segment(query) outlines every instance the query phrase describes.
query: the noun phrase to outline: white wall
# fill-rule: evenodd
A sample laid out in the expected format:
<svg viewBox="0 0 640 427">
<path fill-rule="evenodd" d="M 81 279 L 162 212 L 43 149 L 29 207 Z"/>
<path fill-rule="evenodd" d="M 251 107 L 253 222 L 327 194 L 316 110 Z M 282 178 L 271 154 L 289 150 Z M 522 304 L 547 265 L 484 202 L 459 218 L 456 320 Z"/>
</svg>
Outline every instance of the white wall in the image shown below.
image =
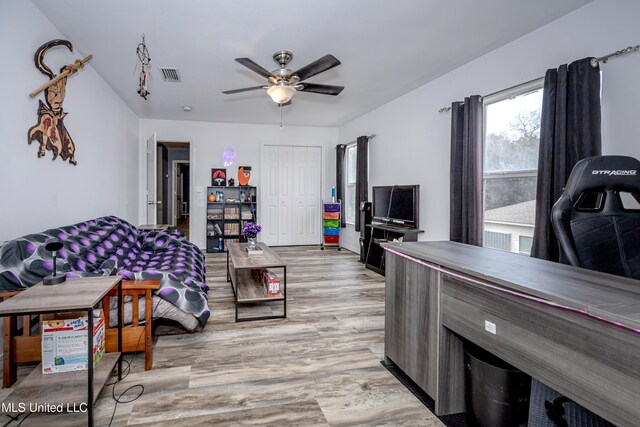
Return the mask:
<svg viewBox="0 0 640 427">
<path fill-rule="evenodd" d="M 448 240 L 449 212 L 450 115 L 437 110 L 471 94 L 487 94 L 543 76 L 547 69 L 585 57 L 603 55 L 640 42 L 638 27 L 640 20 L 640 3 L 636 0 L 597 0 L 565 16 L 471 62 L 339 128 L 339 140 L 344 143 L 353 140 L 358 136 L 376 133 L 377 137 L 370 142 L 370 185 L 417 184 L 421 186 L 420 227 L 426 231 L 419 239 L 423 240 Z M 604 154 L 620 154 L 640 157 L 640 104 L 634 101 L 640 98 L 640 52 L 613 59 L 602 66 L 602 137 Z M 358 234 L 349 226 L 343 234 L 343 245 L 352 250 L 358 250 Z M 328 175 L 327 187 L 335 184 L 335 173 Z"/>
<path fill-rule="evenodd" d="M 0 7 L 0 79 L 3 88 L 0 106 L 0 141 L 3 151 L 0 161 L 0 243 L 22 235 L 105 215 L 113 214 L 128 220 L 137 220 L 138 188 L 136 183 L 138 171 L 138 118 L 89 65 L 68 79 L 64 109 L 68 114 L 64 122 L 76 146 L 77 167 L 59 159 L 53 162 L 50 150 L 44 158 L 37 158 L 38 143 L 27 144 L 27 130 L 37 122 L 38 99 L 44 99 L 44 93 L 33 99 L 27 95 L 49 79 L 34 67 L 34 53 L 39 46 L 52 39 L 64 37 L 30 1 L 18 0 L 3 0 Z M 45 62 L 55 73 L 62 66 L 91 52 L 76 52 L 72 54 L 64 47 L 51 49 L 45 56 Z"/>
<path fill-rule="evenodd" d="M 242 165 L 252 166 L 251 185 L 260 186 L 260 150 L 262 144 L 293 145 L 319 145 L 325 147 L 325 156 L 338 142 L 338 129 L 332 128 L 286 126 L 282 129 L 277 125 L 261 125 L 140 119 L 139 166 L 139 223 L 146 223 L 146 155 L 146 141 L 155 131 L 159 141 L 190 141 L 191 158 L 190 219 L 190 240 L 204 250 L 206 243 L 206 210 L 205 197 L 206 187 L 211 185 L 211 168 L 222 167 L 222 151 L 227 145 L 236 148 L 237 157 L 233 165 L 227 169 L 228 177 L 233 177 L 237 181 L 237 166 Z M 324 159 L 325 170 L 335 171 L 335 152 L 332 160 Z M 323 191 L 324 198 L 331 196 L 326 187 Z M 204 193 L 196 193 L 196 187 L 203 187 Z M 258 210 L 258 223 L 262 216 Z M 324 175 L 323 183 L 329 178 Z M 260 197 L 260 187 L 257 195 Z"/>
</svg>

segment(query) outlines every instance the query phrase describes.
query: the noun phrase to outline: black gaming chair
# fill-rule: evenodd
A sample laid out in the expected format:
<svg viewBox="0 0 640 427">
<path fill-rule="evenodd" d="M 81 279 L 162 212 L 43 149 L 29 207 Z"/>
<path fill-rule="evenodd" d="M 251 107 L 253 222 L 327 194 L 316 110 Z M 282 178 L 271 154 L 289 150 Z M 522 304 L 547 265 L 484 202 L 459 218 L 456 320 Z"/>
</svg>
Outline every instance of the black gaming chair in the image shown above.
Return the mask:
<svg viewBox="0 0 640 427">
<path fill-rule="evenodd" d="M 617 275 L 640 279 L 640 161 L 632 157 L 620 156 L 597 156 L 584 159 L 578 162 L 573 169 L 561 196 L 552 208 L 551 221 L 562 251 L 567 260 L 571 265 Z M 552 401 L 546 401 L 547 414 L 560 426 L 566 425 L 563 404 L 569 402 L 568 398 L 562 396 Z"/>
<path fill-rule="evenodd" d="M 552 208 L 551 221 L 562 250 L 571 265 L 617 275 L 640 279 L 640 161 L 632 157 L 620 156 L 597 156 L 581 160 L 573 168 L 562 195 Z"/>
</svg>

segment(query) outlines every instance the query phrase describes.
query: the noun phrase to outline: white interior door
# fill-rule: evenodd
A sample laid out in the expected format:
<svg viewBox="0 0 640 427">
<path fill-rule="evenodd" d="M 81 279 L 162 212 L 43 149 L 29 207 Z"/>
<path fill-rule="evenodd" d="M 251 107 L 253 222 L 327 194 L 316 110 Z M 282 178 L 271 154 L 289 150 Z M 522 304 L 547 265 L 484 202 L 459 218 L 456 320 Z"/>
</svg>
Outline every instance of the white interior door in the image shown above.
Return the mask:
<svg viewBox="0 0 640 427">
<path fill-rule="evenodd" d="M 147 141 L 146 151 L 147 155 L 147 188 L 146 192 L 147 196 L 147 224 L 156 224 L 157 218 L 157 212 L 156 208 L 157 202 L 157 172 L 156 168 L 157 154 L 157 134 L 154 132 L 152 136 Z"/>
<path fill-rule="evenodd" d="M 306 229 L 306 222 L 308 222 L 307 213 L 306 189 L 307 173 L 307 147 L 292 147 L 292 168 L 293 179 L 291 180 L 292 188 L 292 215 L 291 220 L 292 229 L 291 245 L 303 245 L 307 244 Z"/>
<path fill-rule="evenodd" d="M 262 223 L 264 227 L 261 236 L 262 240 L 269 245 L 298 245 L 319 244 L 321 240 L 322 223 L 321 210 L 322 151 L 320 147 L 293 146 L 263 146 L 261 158 L 261 187 L 260 191 Z"/>
<path fill-rule="evenodd" d="M 304 214 L 306 227 L 305 234 L 306 239 L 304 244 L 321 244 L 322 236 L 321 232 L 322 228 L 321 195 L 322 187 L 321 180 L 322 174 L 321 170 L 322 166 L 322 151 L 320 147 L 307 147 L 307 156 L 304 193 L 305 197 L 305 210 Z"/>
<path fill-rule="evenodd" d="M 278 228 L 278 245 L 293 245 L 292 234 L 292 181 L 292 159 L 293 147 L 280 146 L 278 149 L 278 212 L 277 216 Z"/>
<path fill-rule="evenodd" d="M 263 230 L 260 235 L 262 241 L 269 245 L 274 246 L 278 246 L 278 146 L 264 146 L 261 158 L 261 186 L 259 194 L 259 201 L 262 200 L 262 207 L 261 212 L 264 218 L 257 221 L 263 225 Z"/>
</svg>

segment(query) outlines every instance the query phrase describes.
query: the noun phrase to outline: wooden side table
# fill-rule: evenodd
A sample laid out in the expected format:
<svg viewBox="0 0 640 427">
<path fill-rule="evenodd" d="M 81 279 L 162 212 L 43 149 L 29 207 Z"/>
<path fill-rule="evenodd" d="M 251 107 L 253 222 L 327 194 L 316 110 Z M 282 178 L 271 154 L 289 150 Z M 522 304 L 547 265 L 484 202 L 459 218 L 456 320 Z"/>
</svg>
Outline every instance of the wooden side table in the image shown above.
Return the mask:
<svg viewBox="0 0 640 427">
<path fill-rule="evenodd" d="M 0 316 L 10 316 L 13 320 L 14 316 L 65 312 L 86 311 L 88 318 L 88 338 L 87 353 L 88 367 L 86 377 L 87 384 L 86 394 L 81 390 L 85 377 L 82 371 L 68 372 L 43 375 L 41 366 L 36 367 L 12 392 L 2 403 L 4 408 L 18 408 L 20 403 L 63 405 L 67 408 L 83 409 L 82 404 L 86 408 L 89 426 L 93 426 L 93 407 L 96 399 L 116 364 L 118 365 L 118 379 L 122 378 L 122 281 L 120 276 L 72 278 L 60 285 L 46 286 L 40 283 L 0 303 Z M 93 310 L 116 286 L 118 290 L 118 352 L 106 353 L 99 365 L 94 370 L 93 363 Z M 15 321 L 13 321 L 11 327 L 15 329 Z M 11 356 L 5 354 L 5 359 Z M 86 397 L 86 403 L 82 401 Z"/>
</svg>

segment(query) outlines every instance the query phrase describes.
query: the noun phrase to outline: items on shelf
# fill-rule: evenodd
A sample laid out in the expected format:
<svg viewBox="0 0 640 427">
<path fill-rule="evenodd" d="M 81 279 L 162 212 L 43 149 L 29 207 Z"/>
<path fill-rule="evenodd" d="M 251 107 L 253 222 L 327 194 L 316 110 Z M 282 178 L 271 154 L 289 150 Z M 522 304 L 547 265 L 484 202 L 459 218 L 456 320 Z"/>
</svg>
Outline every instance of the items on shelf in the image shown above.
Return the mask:
<svg viewBox="0 0 640 427">
<path fill-rule="evenodd" d="M 216 201 L 207 203 L 207 224 L 206 228 L 207 244 L 207 252 L 214 253 L 225 252 L 227 243 L 234 241 L 246 242 L 246 236 L 241 236 L 240 232 L 247 222 L 257 220 L 256 210 L 257 206 L 257 188 L 250 186 L 212 186 L 207 188 L 207 200 L 211 194 Z"/>
<path fill-rule="evenodd" d="M 255 281 L 263 286 L 268 295 L 273 296 L 280 294 L 280 287 L 281 281 L 278 277 L 272 270 L 264 268 L 258 269 L 252 269 L 251 274 Z"/>
<path fill-rule="evenodd" d="M 241 206 L 240 211 L 241 219 L 244 220 L 253 220 L 254 218 L 254 211 L 248 206 Z"/>
<path fill-rule="evenodd" d="M 222 187 L 226 186 L 227 182 L 226 168 L 213 168 L 211 174 L 212 172 L 212 186 L 217 186 Z"/>
<path fill-rule="evenodd" d="M 223 213 L 223 209 L 219 207 L 211 207 L 207 209 L 207 219 L 212 220 L 219 219 L 223 219 L 224 217 Z"/>
<path fill-rule="evenodd" d="M 224 235 L 228 236 L 232 235 L 234 236 L 238 236 L 240 232 L 240 228 L 238 223 L 225 223 L 224 226 Z"/>
<path fill-rule="evenodd" d="M 239 219 L 239 208 L 237 207 L 225 207 L 224 210 L 224 218 L 227 219 Z"/>
<path fill-rule="evenodd" d="M 238 169 L 238 179 L 239 185 L 243 186 L 247 186 L 251 177 L 251 172 L 252 168 L 249 166 L 239 166 Z"/>
<path fill-rule="evenodd" d="M 264 250 L 259 247 L 255 246 L 257 247 L 252 249 L 248 247 L 246 248 L 245 248 L 248 255 L 251 256 L 260 256 L 264 255 Z"/>
<path fill-rule="evenodd" d="M 42 374 L 49 374 L 82 370 L 88 370 L 87 347 L 87 332 L 88 320 L 85 311 L 59 314 L 42 314 Z M 93 338 L 93 368 L 97 367 L 105 352 L 105 321 L 102 310 L 95 310 L 94 315 Z"/>
</svg>

